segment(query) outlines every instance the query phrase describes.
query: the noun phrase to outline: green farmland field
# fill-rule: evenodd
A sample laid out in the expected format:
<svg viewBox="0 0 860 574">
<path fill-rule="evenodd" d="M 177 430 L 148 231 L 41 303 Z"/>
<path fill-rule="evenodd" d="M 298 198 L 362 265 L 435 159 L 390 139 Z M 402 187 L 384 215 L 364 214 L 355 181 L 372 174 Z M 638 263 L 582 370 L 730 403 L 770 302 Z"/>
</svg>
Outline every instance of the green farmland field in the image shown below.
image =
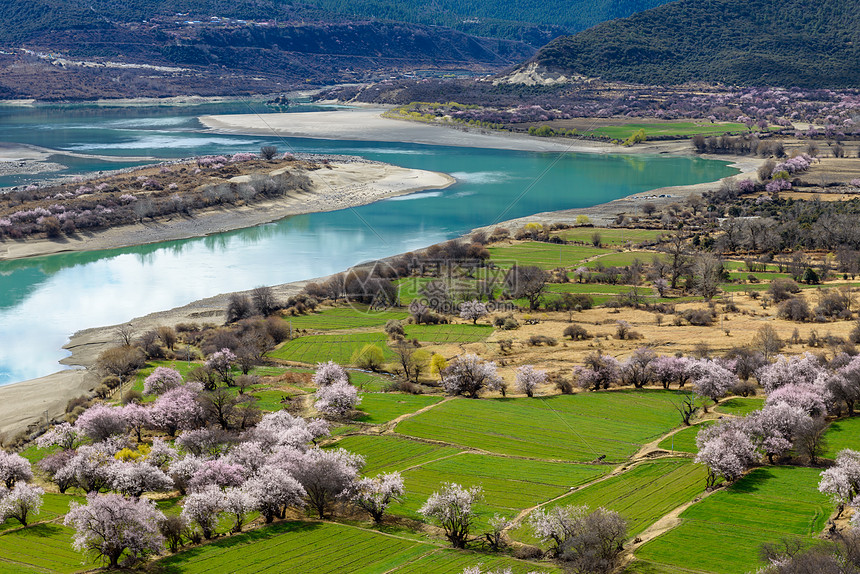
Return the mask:
<svg viewBox="0 0 860 574">
<path fill-rule="evenodd" d="M 590 244 L 592 240 L 592 236 L 596 233 L 600 234 L 602 244 L 609 245 L 623 245 L 630 241 L 637 243 L 651 241 L 655 240 L 666 232 L 659 230 L 637 229 L 610 228 L 579 227 L 560 231 L 554 234 L 567 241 L 572 241 L 585 242 Z"/>
<path fill-rule="evenodd" d="M 393 505 L 392 512 L 404 513 L 414 518 L 420 518 L 416 511 L 443 482 L 455 482 L 465 487 L 480 485 L 483 490 L 484 500 L 476 506 L 477 511 L 476 530 L 485 529 L 495 512 L 511 518 L 522 510 L 564 494 L 572 487 L 586 483 L 607 473 L 611 468 L 607 466 L 547 462 L 469 453 L 427 463 L 402 473 L 407 492 L 402 504 Z"/>
<path fill-rule="evenodd" d="M 395 431 L 408 435 L 439 440 L 496 453 L 539 458 L 588 462 L 605 453 L 608 461 L 620 461 L 636 452 L 642 444 L 674 428 L 680 421 L 671 401 L 675 393 L 670 391 L 651 391 L 632 393 L 622 391 L 555 396 L 547 398 L 516 398 L 483 400 L 461 399 L 453 400 L 399 423 Z M 468 421 L 468 425 L 452 425 L 450 421 Z"/>
<path fill-rule="evenodd" d="M 512 262 L 517 262 L 520 266 L 532 265 L 547 269 L 577 266 L 581 260 L 599 255 L 612 253 L 612 250 L 584 246 L 555 244 L 535 242 L 528 242 L 507 247 L 490 247 L 491 259 L 501 267 L 510 267 Z"/>
<path fill-rule="evenodd" d="M 703 428 L 714 423 L 707 421 L 702 423 L 689 427 L 683 429 L 666 438 L 659 443 L 659 448 L 666 450 L 674 450 L 676 452 L 697 453 L 696 440 L 698 432 Z"/>
<path fill-rule="evenodd" d="M 628 251 L 630 252 L 612 253 L 597 258 L 584 264 L 586 267 L 593 268 L 601 264 L 606 267 L 620 267 L 629 265 L 637 259 L 644 263 L 650 263 L 655 256 L 663 260 L 668 260 L 668 256 L 662 254 L 638 251 Z"/>
<path fill-rule="evenodd" d="M 394 353 L 387 347 L 387 336 L 383 333 L 359 333 L 357 334 L 331 335 L 314 335 L 302 337 L 289 341 L 279 348 L 269 353 L 271 357 L 286 360 L 312 364 L 331 360 L 341 364 L 349 364 L 353 353 L 368 343 L 372 343 L 379 346 L 388 360 L 393 359 Z"/>
<path fill-rule="evenodd" d="M 493 327 L 488 325 L 456 324 L 450 324 L 448 325 L 406 325 L 404 329 L 407 339 L 416 339 L 423 342 L 444 343 L 464 343 L 481 341 L 493 333 Z"/>
<path fill-rule="evenodd" d="M 733 397 L 723 401 L 714 409 L 719 412 L 740 416 L 746 415 L 753 411 L 762 409 L 764 405 L 764 399 L 752 397 Z"/>
<path fill-rule="evenodd" d="M 744 124 L 731 122 L 723 123 L 697 122 L 682 121 L 678 122 L 638 123 L 598 127 L 583 134 L 598 137 L 607 137 L 613 139 L 627 139 L 639 130 L 644 130 L 646 137 L 667 136 L 690 136 L 698 134 L 713 135 L 721 135 L 727 133 L 736 133 L 748 131 Z"/>
<path fill-rule="evenodd" d="M 361 395 L 362 401 L 358 408 L 365 414 L 353 419 L 358 421 L 373 424 L 382 424 L 404 414 L 410 413 L 441 401 L 443 397 L 437 396 L 414 395 L 397 393 L 365 393 Z"/>
<path fill-rule="evenodd" d="M 839 420 L 832 423 L 827 430 L 825 436 L 825 449 L 824 456 L 835 460 L 837 453 L 844 449 L 860 450 L 860 416 L 847 419 Z"/>
<path fill-rule="evenodd" d="M 388 435 L 384 436 L 356 435 L 343 437 L 334 445 L 363 456 L 367 462 L 362 474 L 374 477 L 377 473 L 399 471 L 460 452 L 458 448 L 435 445 L 419 441 Z"/>
<path fill-rule="evenodd" d="M 406 312 L 383 311 L 369 311 L 364 306 L 332 308 L 308 314 L 285 318 L 284 320 L 292 323 L 293 328 L 325 330 L 338 329 L 347 329 L 365 327 L 383 326 L 389 320 L 402 320 L 409 316 Z"/>
<path fill-rule="evenodd" d="M 632 537 L 638 534 L 648 526 L 673 509 L 691 500 L 704 491 L 707 472 L 705 468 L 686 459 L 669 459 L 641 464 L 620 475 L 608 478 L 574 492 L 558 500 L 551 506 L 586 505 L 593 509 L 601 507 L 616 511 L 628 521 L 628 535 Z M 522 526 L 515 531 L 515 536 L 525 542 L 536 543 L 529 526 Z"/>
<path fill-rule="evenodd" d="M 758 550 L 762 543 L 779 541 L 782 537 L 810 537 L 822 529 L 833 505 L 817 489 L 821 469 L 794 467 L 768 467 L 755 470 L 724 491 L 719 491 L 681 513 L 682 524 L 645 544 L 635 555 L 644 561 L 724 574 L 752 571 L 759 567 Z"/>
<path fill-rule="evenodd" d="M 307 572 L 317 574 L 367 574 L 427 572 L 419 561 L 426 556 L 425 564 L 430 564 L 432 572 L 440 574 L 460 574 L 464 567 L 487 561 L 484 555 L 447 551 L 433 545 L 386 535 L 349 526 L 327 523 L 288 522 L 267 527 L 188 550 L 159 561 L 158 565 L 164 573 L 203 573 L 207 574 Z M 500 566 L 511 566 L 516 574 L 522 574 L 535 569 L 534 565 L 508 558 L 501 559 L 489 558 Z M 549 571 L 558 571 L 550 566 Z"/>
<path fill-rule="evenodd" d="M 95 565 L 71 547 L 71 543 L 74 530 L 55 523 L 42 523 L 0 535 L 0 571 L 29 571 L 67 573 L 90 569 Z"/>
</svg>

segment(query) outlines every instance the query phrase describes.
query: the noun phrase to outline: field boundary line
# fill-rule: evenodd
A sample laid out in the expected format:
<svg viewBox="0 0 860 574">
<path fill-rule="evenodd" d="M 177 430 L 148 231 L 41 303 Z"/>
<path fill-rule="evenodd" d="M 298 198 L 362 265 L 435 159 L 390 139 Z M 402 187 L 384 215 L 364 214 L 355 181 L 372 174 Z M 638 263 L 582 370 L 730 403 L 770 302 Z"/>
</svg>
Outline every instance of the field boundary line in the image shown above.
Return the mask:
<svg viewBox="0 0 860 574">
<path fill-rule="evenodd" d="M 454 399 L 456 397 L 451 396 L 443 398 L 442 400 L 426 406 L 411 413 L 406 413 L 397 417 L 386 423 L 382 426 L 388 427 L 383 430 L 383 432 L 389 431 L 393 431 L 394 427 L 401 422 L 410 418 L 428 411 L 436 407 Z"/>
<path fill-rule="evenodd" d="M 383 574 L 391 574 L 396 572 L 424 558 L 437 553 L 442 549 L 440 548 L 433 548 L 424 553 L 417 556 L 382 573 Z"/>
<path fill-rule="evenodd" d="M 318 522 L 326 523 L 343 527 L 351 528 L 365 532 L 374 533 L 383 536 L 404 541 L 411 542 L 417 545 L 425 545 L 433 547 L 435 549 L 445 548 L 448 546 L 442 542 L 417 540 L 416 539 L 389 533 L 383 532 L 369 528 L 351 524 L 347 524 L 330 520 L 322 520 Z"/>
</svg>

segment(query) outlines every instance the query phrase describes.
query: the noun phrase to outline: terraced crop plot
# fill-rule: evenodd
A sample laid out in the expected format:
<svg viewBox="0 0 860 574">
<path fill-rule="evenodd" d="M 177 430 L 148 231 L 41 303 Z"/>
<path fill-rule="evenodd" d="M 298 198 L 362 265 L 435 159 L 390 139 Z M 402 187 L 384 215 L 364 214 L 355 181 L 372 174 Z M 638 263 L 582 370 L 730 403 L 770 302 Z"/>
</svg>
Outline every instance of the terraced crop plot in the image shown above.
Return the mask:
<svg viewBox="0 0 860 574">
<path fill-rule="evenodd" d="M 408 313 L 391 311 L 372 311 L 362 306 L 329 308 L 319 312 L 287 318 L 283 320 L 292 322 L 293 328 L 325 330 L 338 329 L 347 329 L 365 327 L 383 326 L 389 320 L 400 320 L 408 317 Z"/>
<path fill-rule="evenodd" d="M 715 410 L 724 413 L 740 416 L 746 415 L 753 411 L 762 409 L 764 403 L 764 399 L 751 397 L 734 397 L 729 399 L 722 401 Z"/>
<path fill-rule="evenodd" d="M 631 287 L 627 285 L 616 285 L 596 283 L 554 283 L 547 285 L 547 291 L 554 293 L 579 293 L 588 294 L 595 293 L 618 294 L 630 292 Z M 647 295 L 651 294 L 651 289 L 641 286 L 640 291 Z"/>
<path fill-rule="evenodd" d="M 363 456 L 366 462 L 363 472 L 364 476 L 374 476 L 379 473 L 384 472 L 403 471 L 404 469 L 461 452 L 458 448 L 441 446 L 414 440 L 388 435 L 384 436 L 357 435 L 344 437 L 334 445 Z"/>
<path fill-rule="evenodd" d="M 359 333 L 344 335 L 314 335 L 297 338 L 286 343 L 281 347 L 268 354 L 273 358 L 312 364 L 332 360 L 341 364 L 350 364 L 353 353 L 368 343 L 372 343 L 379 346 L 388 360 L 392 359 L 394 355 L 387 345 L 387 336 L 383 333 Z"/>
<path fill-rule="evenodd" d="M 390 574 L 422 574 L 442 572 L 447 572 L 459 574 L 466 568 L 475 566 L 480 563 L 483 572 L 501 572 L 509 569 L 514 574 L 525 574 L 531 572 L 537 572 L 549 574 L 560 572 L 555 566 L 546 563 L 534 564 L 529 564 L 512 558 L 481 554 L 459 552 L 446 548 L 434 550 L 414 561 L 392 570 Z"/>
<path fill-rule="evenodd" d="M 638 243 L 655 240 L 666 232 L 657 230 L 638 229 L 582 227 L 560 231 L 554 234 L 567 241 L 575 241 L 591 243 L 594 233 L 600 234 L 601 242 L 606 245 L 624 245 L 628 242 Z"/>
<path fill-rule="evenodd" d="M 647 137 L 664 136 L 687 136 L 699 134 L 719 134 L 747 132 L 745 124 L 731 122 L 725 123 L 712 123 L 680 122 L 642 123 L 633 123 L 610 126 L 602 126 L 583 133 L 588 135 L 608 137 L 614 139 L 627 139 L 640 129 L 644 131 Z"/>
<path fill-rule="evenodd" d="M 387 422 L 404 414 L 410 413 L 441 401 L 443 397 L 437 396 L 414 395 L 395 393 L 365 393 L 361 395 L 362 401 L 358 408 L 365 413 L 353 420 L 374 424 L 379 424 Z"/>
<path fill-rule="evenodd" d="M 602 265 L 606 267 L 620 267 L 629 265 L 637 259 L 644 263 L 650 263 L 655 256 L 663 260 L 668 260 L 668 255 L 650 252 L 635 251 L 631 252 L 613 253 L 596 258 L 584 264 L 586 267 L 593 268 Z"/>
<path fill-rule="evenodd" d="M 646 391 L 632 392 L 621 391 L 557 396 L 545 398 L 516 398 L 475 400 L 462 398 L 450 401 L 397 424 L 396 431 L 402 434 L 443 441 L 497 453 L 548 459 L 581 461 L 586 462 L 605 454 L 608 461 L 621 461 L 635 453 L 641 445 L 669 431 L 680 422 L 672 402 L 675 391 Z M 452 424 L 452 421 L 468 421 L 468 424 Z"/>
<path fill-rule="evenodd" d="M 406 325 L 404 329 L 407 339 L 417 339 L 424 342 L 443 343 L 461 343 L 478 342 L 488 337 L 493 331 L 493 327 L 488 325 L 454 324 L 447 325 Z"/>
<path fill-rule="evenodd" d="M 592 247 L 534 242 L 528 242 L 507 247 L 490 247 L 491 259 L 501 267 L 510 267 L 512 262 L 517 262 L 520 266 L 532 265 L 547 269 L 577 266 L 583 259 L 613 252 L 611 250 Z"/>
<path fill-rule="evenodd" d="M 69 573 L 93 568 L 94 564 L 86 559 L 71 547 L 73 529 L 53 523 L 43 523 L 0 535 L 0 568 L 9 571 L 25 571 L 30 570 L 44 572 Z"/>
<path fill-rule="evenodd" d="M 392 507 L 392 512 L 418 518 L 417 510 L 443 482 L 455 482 L 465 487 L 479 485 L 483 488 L 484 500 L 475 506 L 477 511 L 476 530 L 480 531 L 485 528 L 495 512 L 512 518 L 520 511 L 563 494 L 571 488 L 588 482 L 608 472 L 610 466 L 587 465 L 538 461 L 470 453 L 465 453 L 456 456 L 427 463 L 403 473 L 406 492 L 403 502 Z"/>
<path fill-rule="evenodd" d="M 417 557 L 433 548 L 426 545 L 342 525 L 315 523 L 283 523 L 212 543 L 174 555 L 159 562 L 166 572 L 203 573 L 312 572 L 316 573 L 383 572 Z"/>
<path fill-rule="evenodd" d="M 593 509 L 602 507 L 619 512 L 628 522 L 628 536 L 634 536 L 675 508 L 701 494 L 704 490 L 707 472 L 705 468 L 688 460 L 672 459 L 643 463 L 617 476 L 611 477 L 579 490 L 558 500 L 551 506 L 586 505 Z M 528 526 L 522 526 L 514 533 L 517 538 L 530 543 L 536 543 Z"/>
<path fill-rule="evenodd" d="M 860 450 L 860 417 L 854 417 L 833 422 L 828 428 L 825 435 L 826 444 L 824 456 L 834 460 L 839 451 L 845 449 Z"/>
<path fill-rule="evenodd" d="M 661 441 L 658 446 L 662 449 L 678 452 L 694 453 L 698 452 L 696 445 L 696 438 L 700 430 L 705 427 L 710 426 L 714 422 L 707 421 L 702 423 L 689 427 L 683 429 Z"/>
<path fill-rule="evenodd" d="M 635 555 L 644 561 L 722 574 L 732 574 L 754 570 L 759 567 L 758 550 L 763 542 L 775 542 L 784 537 L 809 537 L 822 529 L 833 507 L 826 497 L 817 491 L 820 469 L 793 467 L 769 467 L 756 469 L 726 490 L 717 492 L 681 513 L 682 523 L 677 527 L 656 538 L 639 549 Z"/>
</svg>

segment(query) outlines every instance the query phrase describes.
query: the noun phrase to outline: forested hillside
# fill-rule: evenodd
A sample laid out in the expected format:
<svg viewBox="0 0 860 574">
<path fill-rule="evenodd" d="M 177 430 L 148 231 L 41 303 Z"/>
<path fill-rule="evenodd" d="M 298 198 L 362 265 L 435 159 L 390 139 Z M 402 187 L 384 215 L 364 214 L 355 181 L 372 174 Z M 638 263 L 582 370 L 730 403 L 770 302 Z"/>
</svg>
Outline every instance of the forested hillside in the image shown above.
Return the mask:
<svg viewBox="0 0 860 574">
<path fill-rule="evenodd" d="M 616 80 L 652 84 L 674 84 L 689 81 L 725 82 L 734 84 L 815 87 L 860 87 L 860 4 L 855 0 L 823 0 L 812 3 L 795 0 L 680 0 L 627 18 L 604 23 L 576 35 L 556 39 L 540 51 L 534 60 L 551 70 Z"/>
<path fill-rule="evenodd" d="M 606 20 L 622 17 L 662 4 L 667 0 L 566 0 L 562 3 L 475 0 L 467 3 L 443 0 L 429 4 L 415 1 L 375 0 L 307 0 L 300 2 L 285 0 L 134 0 L 127 2 L 112 0 L 31 0 L 12 0 L 4 4 L 0 24 L 0 42 L 20 42 L 46 30 L 78 29 L 110 26 L 117 23 L 141 22 L 155 18 L 200 19 L 207 20 L 212 16 L 256 20 L 274 20 L 279 21 L 308 19 L 328 21 L 370 18 L 450 27 L 474 35 L 514 39 L 528 42 L 537 48 L 558 35 L 579 31 Z"/>
</svg>

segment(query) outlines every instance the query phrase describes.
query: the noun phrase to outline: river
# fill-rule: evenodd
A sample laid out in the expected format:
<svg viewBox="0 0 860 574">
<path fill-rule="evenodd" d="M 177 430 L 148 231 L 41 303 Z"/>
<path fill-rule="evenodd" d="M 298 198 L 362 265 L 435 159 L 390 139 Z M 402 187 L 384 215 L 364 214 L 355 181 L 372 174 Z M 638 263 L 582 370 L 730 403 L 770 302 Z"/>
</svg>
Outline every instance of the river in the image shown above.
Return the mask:
<svg viewBox="0 0 860 574">
<path fill-rule="evenodd" d="M 674 157 L 542 153 L 392 143 L 223 135 L 206 132 L 196 118 L 202 114 L 270 112 L 260 103 L 190 105 L 118 107 L 85 105 L 20 107 L 0 106 L 0 140 L 8 142 L 32 144 L 58 151 L 49 159 L 68 166 L 67 175 L 134 165 L 139 162 L 70 157 L 63 152 L 123 158 L 143 156 L 168 159 L 194 155 L 258 150 L 261 145 L 276 145 L 281 151 L 354 155 L 407 167 L 444 172 L 454 176 L 458 183 L 445 190 L 417 193 L 353 209 L 292 217 L 263 226 L 200 238 L 121 249 L 59 255 L 0 263 L 0 385 L 46 375 L 62 368 L 57 362 L 68 354 L 60 348 L 77 329 L 113 324 L 217 294 L 327 275 L 365 261 L 419 248 L 463 234 L 473 228 L 534 213 L 592 205 L 654 188 L 712 181 L 737 173 L 724 162 Z M 0 186 L 24 183 L 31 177 L 0 178 Z"/>
</svg>

